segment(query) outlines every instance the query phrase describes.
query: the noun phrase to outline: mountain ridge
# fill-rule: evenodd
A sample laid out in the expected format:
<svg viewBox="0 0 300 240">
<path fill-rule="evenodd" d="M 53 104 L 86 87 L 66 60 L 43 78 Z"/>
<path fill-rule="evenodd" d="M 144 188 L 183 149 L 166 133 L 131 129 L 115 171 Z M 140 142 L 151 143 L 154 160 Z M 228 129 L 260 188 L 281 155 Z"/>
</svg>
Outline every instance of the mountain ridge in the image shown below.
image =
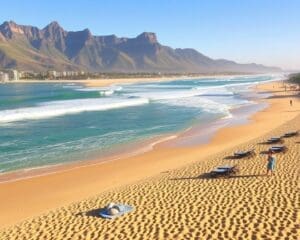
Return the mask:
<svg viewBox="0 0 300 240">
<path fill-rule="evenodd" d="M 62 70 L 84 70 L 94 72 L 125 72 L 129 73 L 136 72 L 191 73 L 245 72 L 254 73 L 280 71 L 280 68 L 273 67 L 269 67 L 259 64 L 239 64 L 233 61 L 222 59 L 213 59 L 191 48 L 173 48 L 160 44 L 154 32 L 143 32 L 134 38 L 118 37 L 116 35 L 94 36 L 88 28 L 78 31 L 67 31 L 61 27 L 59 23 L 54 21 L 41 29 L 34 26 L 24 25 L 19 25 L 12 21 L 6 21 L 0 25 L 0 67 L 5 68 L 16 68 L 22 70 L 44 71 L 49 69 Z"/>
</svg>

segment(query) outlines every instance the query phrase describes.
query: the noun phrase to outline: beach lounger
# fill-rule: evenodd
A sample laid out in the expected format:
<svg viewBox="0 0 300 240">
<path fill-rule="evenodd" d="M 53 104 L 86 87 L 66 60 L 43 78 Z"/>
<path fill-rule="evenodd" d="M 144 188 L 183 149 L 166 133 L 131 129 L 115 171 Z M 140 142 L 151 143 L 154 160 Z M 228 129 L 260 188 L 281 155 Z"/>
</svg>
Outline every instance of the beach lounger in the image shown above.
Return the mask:
<svg viewBox="0 0 300 240">
<path fill-rule="evenodd" d="M 242 151 L 238 151 L 234 153 L 234 157 L 237 158 L 252 157 L 256 155 L 255 151 L 253 150 L 255 149 L 250 149 L 252 150 Z"/>
<path fill-rule="evenodd" d="M 238 172 L 238 168 L 237 170 L 236 166 L 221 166 L 219 167 L 218 167 L 210 172 L 210 175 L 213 177 L 221 177 L 228 176 L 226 177 L 236 174 Z"/>
<path fill-rule="evenodd" d="M 108 206 L 100 210 L 99 215 L 101 217 L 107 219 L 113 219 L 120 216 L 130 212 L 134 210 L 134 208 L 133 207 L 129 205 L 121 204 L 110 203 Z"/>
<path fill-rule="evenodd" d="M 283 139 L 280 137 L 271 137 L 271 138 L 267 140 L 267 143 L 271 144 L 272 143 L 283 143 Z"/>
<path fill-rule="evenodd" d="M 278 145 L 280 146 L 271 146 L 273 147 L 269 148 L 269 151 L 272 151 L 276 153 L 280 153 L 281 152 L 285 153 L 287 151 L 287 147 L 283 145 Z"/>
<path fill-rule="evenodd" d="M 289 132 L 285 133 L 282 137 L 286 138 L 291 137 L 298 136 L 299 135 L 299 131 L 292 131 L 294 132 Z"/>
<path fill-rule="evenodd" d="M 228 165 L 225 165 L 217 167 L 219 169 L 233 170 L 235 167 L 235 166 Z"/>
</svg>

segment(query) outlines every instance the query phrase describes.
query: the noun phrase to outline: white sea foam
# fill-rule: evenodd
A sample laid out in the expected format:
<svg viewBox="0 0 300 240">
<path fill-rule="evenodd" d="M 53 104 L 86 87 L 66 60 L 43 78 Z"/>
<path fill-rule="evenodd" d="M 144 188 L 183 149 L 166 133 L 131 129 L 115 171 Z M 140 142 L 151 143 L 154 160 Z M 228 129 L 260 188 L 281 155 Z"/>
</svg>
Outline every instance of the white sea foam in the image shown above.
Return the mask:
<svg viewBox="0 0 300 240">
<path fill-rule="evenodd" d="M 174 84 L 166 85 L 158 83 L 124 85 L 120 86 L 116 85 L 108 87 L 90 88 L 75 88 L 79 91 L 98 91 L 101 96 L 105 96 L 105 98 L 93 99 L 83 99 L 60 101 L 46 102 L 33 107 L 4 110 L 0 111 L 0 122 L 1 124 L 24 120 L 46 118 L 69 114 L 73 114 L 88 111 L 100 111 L 117 108 L 121 108 L 145 104 L 151 101 L 181 106 L 194 107 L 200 107 L 209 111 L 229 113 L 228 109 L 235 104 L 230 97 L 235 95 L 235 91 L 241 92 L 241 86 L 246 86 L 256 84 L 260 81 L 255 81 L 249 82 L 249 77 L 254 79 L 258 76 L 249 76 L 245 77 L 228 78 L 232 83 L 220 86 L 198 86 L 192 85 L 189 89 L 185 89 L 190 85 L 186 84 L 182 86 Z M 274 79 L 282 78 L 282 75 L 277 75 L 268 80 L 263 81 L 274 81 Z M 220 79 L 212 79 L 208 81 L 224 81 L 224 78 Z M 122 91 L 120 94 L 124 96 L 115 95 L 114 92 Z M 222 97 L 229 97 L 226 101 L 222 101 Z M 234 83 L 234 80 L 239 81 L 246 81 L 244 82 Z M 235 100 L 242 104 L 241 99 Z M 78 87 L 75 85 L 68 85 L 71 87 Z M 201 82 L 201 79 L 194 83 Z"/>
<path fill-rule="evenodd" d="M 226 88 L 228 87 L 226 86 L 213 86 L 209 87 L 193 87 L 189 89 L 185 90 L 163 90 L 153 91 L 152 88 L 149 92 L 149 89 L 144 89 L 140 91 L 127 93 L 123 95 L 134 97 L 147 98 L 153 101 L 157 101 L 161 100 L 172 99 L 189 98 L 192 97 L 205 95 L 206 96 L 210 95 L 213 96 L 231 96 L 235 93 Z"/>
<path fill-rule="evenodd" d="M 200 89 L 192 88 L 185 90 L 167 90 L 163 89 L 157 90 L 156 91 L 152 89 L 150 90 L 146 88 L 147 89 L 142 89 L 138 91 L 126 93 L 125 96 L 129 97 L 147 98 L 152 101 L 156 101 L 170 99 L 175 99 L 193 97 L 201 94 L 205 91 L 204 89 Z"/>
<path fill-rule="evenodd" d="M 89 88 L 80 88 L 74 89 L 77 91 L 86 92 L 90 92 L 101 91 L 106 90 L 109 88 L 97 87 L 93 87 Z"/>
<path fill-rule="evenodd" d="M 110 96 L 114 94 L 116 92 L 122 91 L 123 88 L 120 86 L 113 86 L 109 87 L 101 87 L 85 88 L 80 88 L 74 89 L 78 91 L 89 92 L 93 92 L 98 91 L 101 97 L 102 96 Z"/>
<path fill-rule="evenodd" d="M 160 101 L 165 104 L 177 106 L 187 107 L 194 108 L 199 108 L 206 112 L 215 113 L 222 113 L 225 115 L 230 115 L 229 109 L 230 111 L 231 106 L 228 104 L 223 104 L 206 98 L 200 97 L 190 97 L 190 98 L 170 99 Z"/>
<path fill-rule="evenodd" d="M 110 96 L 114 94 L 114 90 L 101 90 L 103 91 L 99 91 L 100 96 Z"/>
<path fill-rule="evenodd" d="M 216 86 L 196 87 L 192 87 L 186 90 L 176 90 L 159 89 L 156 91 L 152 88 L 148 89 L 143 88 L 139 91 L 132 92 L 125 94 L 128 96 L 140 98 L 148 98 L 150 101 L 157 102 L 169 105 L 182 107 L 197 108 L 201 109 L 206 112 L 213 113 L 220 113 L 225 115 L 223 116 L 231 117 L 230 109 L 238 105 L 246 104 L 249 102 L 246 100 L 237 99 L 233 97 L 235 94 L 231 88 L 230 90 L 227 86 Z M 234 87 L 238 84 L 233 84 Z"/>
<path fill-rule="evenodd" d="M 126 89 L 133 90 L 137 90 L 137 91 L 145 89 L 177 89 L 190 88 L 190 85 L 180 85 L 175 83 L 169 84 L 164 84 L 154 83 L 152 84 L 148 84 L 132 85 L 128 85 L 127 84 Z"/>
<path fill-rule="evenodd" d="M 108 99 L 104 98 L 100 98 L 98 99 L 86 99 L 72 100 L 58 101 L 48 102 L 40 104 L 35 107 L 21 108 L 17 109 L 13 109 L 0 111 L 0 123 L 12 122 L 25 120 L 36 119 L 48 118 L 63 115 L 70 114 L 74 114 L 82 112 L 91 111 L 102 111 L 111 109 L 122 108 L 146 104 L 150 101 L 144 98 L 126 99 L 116 99 L 112 98 Z"/>
<path fill-rule="evenodd" d="M 83 87 L 75 89 L 75 90 L 79 91 L 88 92 L 92 92 L 99 91 L 97 92 L 104 91 L 113 91 L 115 92 L 122 91 L 123 87 L 121 86 L 120 86 L 114 85 L 116 86 L 106 87 L 98 87 L 82 88 Z"/>
<path fill-rule="evenodd" d="M 119 92 L 117 91 L 122 91 L 123 87 L 121 86 L 112 86 L 112 88 L 113 90 Z"/>
<path fill-rule="evenodd" d="M 75 90 L 79 88 L 81 86 L 74 84 L 76 83 L 72 83 L 64 85 L 63 84 L 62 88 L 72 89 L 76 89 Z"/>
<path fill-rule="evenodd" d="M 202 95 L 209 96 L 233 96 L 235 94 L 231 89 L 227 88 L 227 86 L 218 86 L 214 87 L 205 88 L 201 87 L 195 87 L 194 89 L 198 91 L 199 94 L 197 95 L 204 96 Z"/>
</svg>

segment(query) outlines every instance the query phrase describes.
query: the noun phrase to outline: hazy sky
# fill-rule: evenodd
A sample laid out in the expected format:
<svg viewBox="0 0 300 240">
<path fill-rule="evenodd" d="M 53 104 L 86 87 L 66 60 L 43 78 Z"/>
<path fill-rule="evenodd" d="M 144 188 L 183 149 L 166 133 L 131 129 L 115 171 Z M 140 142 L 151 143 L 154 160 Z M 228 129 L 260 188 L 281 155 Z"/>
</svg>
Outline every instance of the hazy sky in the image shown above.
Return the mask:
<svg viewBox="0 0 300 240">
<path fill-rule="evenodd" d="M 94 35 L 103 35 L 114 34 L 121 36 L 133 37 L 144 31 L 156 32 L 161 44 L 182 48 L 194 48 L 204 54 L 214 58 L 224 58 L 244 63 L 254 62 L 291 69 L 300 69 L 300 0 L 161 0 L 39 0 L 10 0 L 1 2 L 1 10 L 0 21 L 13 20 L 19 24 L 34 25 L 42 28 L 51 21 L 56 20 L 67 30 L 80 30 L 88 27 Z"/>
</svg>

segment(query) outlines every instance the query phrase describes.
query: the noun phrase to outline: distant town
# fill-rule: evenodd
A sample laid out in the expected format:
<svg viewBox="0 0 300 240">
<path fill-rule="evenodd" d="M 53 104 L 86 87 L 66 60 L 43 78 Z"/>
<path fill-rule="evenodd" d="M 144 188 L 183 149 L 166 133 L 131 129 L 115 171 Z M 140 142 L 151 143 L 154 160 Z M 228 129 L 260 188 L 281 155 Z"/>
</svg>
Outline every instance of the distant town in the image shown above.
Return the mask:
<svg viewBox="0 0 300 240">
<path fill-rule="evenodd" d="M 43 72 L 23 71 L 19 71 L 15 69 L 11 69 L 7 70 L 0 70 L 0 82 L 4 83 L 9 82 L 23 80 L 77 80 L 90 79 L 94 79 L 101 78 L 99 79 L 116 78 L 136 78 L 157 77 L 172 76 L 178 74 L 172 74 L 150 73 L 100 73 L 80 71 L 64 71 L 60 72 L 60 71 L 51 70 Z"/>
<path fill-rule="evenodd" d="M 6 70 L 4 71 L 0 71 L 0 82 L 19 81 L 18 80 L 20 79 L 19 72 L 16 70 Z"/>
<path fill-rule="evenodd" d="M 176 74 L 172 73 L 172 74 L 150 73 L 119 73 L 115 72 L 105 73 L 94 72 L 76 71 L 59 71 L 51 70 L 43 72 L 25 71 L 19 71 L 15 69 L 10 69 L 6 70 L 0 70 L 0 82 L 4 83 L 6 82 L 10 82 L 22 80 L 74 80 L 95 79 L 130 78 L 140 78 L 155 77 L 159 77 L 183 75 L 184 74 Z M 187 74 L 187 76 L 194 75 L 192 74 Z"/>
<path fill-rule="evenodd" d="M 0 82 L 4 83 L 5 82 L 24 80 L 28 80 L 32 79 L 33 80 L 37 79 L 42 80 L 49 80 L 66 79 L 70 79 L 74 80 L 79 79 L 86 79 L 90 78 L 99 77 L 99 74 L 89 73 L 87 73 L 83 71 L 66 71 L 58 72 L 60 71 L 51 70 L 43 72 L 25 71 L 19 71 L 15 69 L 7 69 L 5 70 L 0 70 Z"/>
<path fill-rule="evenodd" d="M 0 69 L 0 83 L 12 82 L 16 81 L 25 80 L 73 80 L 96 79 L 103 79 L 136 78 L 152 78 L 175 77 L 179 76 L 182 77 L 192 77 L 214 75 L 231 75 L 250 74 L 248 73 L 241 73 L 227 72 L 219 73 L 221 72 L 211 73 L 201 73 L 203 74 L 195 73 L 159 73 L 161 72 L 149 73 L 141 72 L 135 73 L 113 72 L 96 72 L 74 71 L 61 71 L 51 70 L 42 72 L 26 71 L 19 71 L 16 69 Z"/>
</svg>

